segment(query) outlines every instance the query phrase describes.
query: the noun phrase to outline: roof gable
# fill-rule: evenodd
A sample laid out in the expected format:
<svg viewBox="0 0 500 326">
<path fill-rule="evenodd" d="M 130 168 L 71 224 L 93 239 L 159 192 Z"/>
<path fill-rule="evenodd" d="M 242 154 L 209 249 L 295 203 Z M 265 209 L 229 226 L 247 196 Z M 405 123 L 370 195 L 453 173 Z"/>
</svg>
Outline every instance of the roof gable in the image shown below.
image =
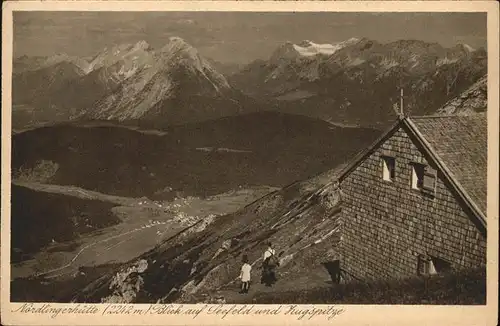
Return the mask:
<svg viewBox="0 0 500 326">
<path fill-rule="evenodd" d="M 431 150 L 450 175 L 456 185 L 462 188 L 465 193 L 481 213 L 486 217 L 487 195 L 486 197 L 487 179 L 487 123 L 486 116 L 482 114 L 476 114 L 467 116 L 440 116 L 416 117 L 409 119 L 409 123 L 415 127 L 431 148 Z"/>
<path fill-rule="evenodd" d="M 338 178 L 339 183 L 353 170 L 368 156 L 377 148 L 397 130 L 401 127 L 402 120 L 399 120 L 394 123 L 380 136 L 369 146 L 365 149 L 359 152 L 343 169 Z"/>
<path fill-rule="evenodd" d="M 400 119 L 385 132 L 372 145 L 361 152 L 344 168 L 338 180 L 340 182 L 398 129 L 402 127 L 415 136 L 416 141 L 420 144 L 434 161 L 439 169 L 478 218 L 481 225 L 486 226 L 487 143 L 487 124 L 486 115 L 481 114 L 466 116 L 430 116 L 406 118 Z"/>
</svg>

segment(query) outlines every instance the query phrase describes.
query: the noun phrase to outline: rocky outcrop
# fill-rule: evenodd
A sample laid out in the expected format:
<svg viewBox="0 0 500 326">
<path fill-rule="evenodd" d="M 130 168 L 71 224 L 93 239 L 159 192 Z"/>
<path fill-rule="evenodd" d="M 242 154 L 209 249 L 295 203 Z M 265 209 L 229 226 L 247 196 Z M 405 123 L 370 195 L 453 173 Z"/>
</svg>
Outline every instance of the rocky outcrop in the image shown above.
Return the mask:
<svg viewBox="0 0 500 326">
<path fill-rule="evenodd" d="M 485 75 L 465 91 L 457 97 L 449 101 L 442 107 L 436 112 L 439 114 L 451 114 L 466 115 L 485 112 L 487 109 L 487 75 Z"/>
<path fill-rule="evenodd" d="M 13 172 L 13 177 L 16 181 L 27 182 L 46 182 L 55 176 L 59 168 L 59 164 L 55 162 L 47 160 L 40 160 L 35 163 L 33 167 L 28 167 L 22 166 L 18 169 Z"/>
<path fill-rule="evenodd" d="M 126 268 L 122 271 L 118 272 L 112 279 L 108 288 L 113 292 L 110 296 L 102 298 L 101 303 L 128 303 L 133 302 L 139 292 L 144 284 L 144 281 L 140 274 L 146 271 L 148 264 L 146 260 L 140 260 L 132 266 Z"/>
</svg>

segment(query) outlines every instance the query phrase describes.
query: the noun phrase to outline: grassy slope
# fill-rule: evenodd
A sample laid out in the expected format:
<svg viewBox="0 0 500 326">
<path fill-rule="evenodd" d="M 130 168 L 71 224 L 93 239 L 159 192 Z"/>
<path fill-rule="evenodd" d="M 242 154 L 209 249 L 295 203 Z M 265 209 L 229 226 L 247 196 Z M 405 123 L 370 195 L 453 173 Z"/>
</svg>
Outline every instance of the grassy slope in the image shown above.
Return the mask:
<svg viewBox="0 0 500 326">
<path fill-rule="evenodd" d="M 464 270 L 453 273 L 431 277 L 416 277 L 405 279 L 373 282 L 367 283 L 355 282 L 327 287 L 321 287 L 300 291 L 287 291 L 276 293 L 261 293 L 255 296 L 252 301 L 261 304 L 291 303 L 298 304 L 328 304 L 332 303 L 353 304 L 439 304 L 462 305 L 478 304 L 482 305 L 486 304 L 486 270 L 482 269 Z"/>
</svg>

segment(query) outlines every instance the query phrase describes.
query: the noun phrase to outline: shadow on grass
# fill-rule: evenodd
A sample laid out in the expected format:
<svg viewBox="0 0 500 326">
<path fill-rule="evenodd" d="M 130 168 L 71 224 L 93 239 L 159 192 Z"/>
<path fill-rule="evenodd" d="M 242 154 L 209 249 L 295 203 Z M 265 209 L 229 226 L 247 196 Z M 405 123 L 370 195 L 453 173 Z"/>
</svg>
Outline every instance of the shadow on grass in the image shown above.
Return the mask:
<svg viewBox="0 0 500 326">
<path fill-rule="evenodd" d="M 258 304 L 324 304 L 331 303 L 354 304 L 428 304 L 451 305 L 486 305 L 486 271 L 484 267 L 478 269 L 457 271 L 430 277 L 415 277 L 382 281 L 375 281 L 365 282 L 357 281 L 344 284 L 335 284 L 329 287 L 316 288 L 303 291 L 291 291 L 276 293 L 263 293 L 256 295 L 254 302 Z"/>
</svg>

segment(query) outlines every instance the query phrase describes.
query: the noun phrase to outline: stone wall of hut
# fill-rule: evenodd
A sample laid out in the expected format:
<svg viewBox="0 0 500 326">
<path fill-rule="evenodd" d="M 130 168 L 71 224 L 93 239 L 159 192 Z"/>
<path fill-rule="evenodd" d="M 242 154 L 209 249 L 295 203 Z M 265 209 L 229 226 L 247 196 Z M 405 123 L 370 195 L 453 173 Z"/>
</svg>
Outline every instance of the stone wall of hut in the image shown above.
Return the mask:
<svg viewBox="0 0 500 326">
<path fill-rule="evenodd" d="M 412 168 L 411 162 L 429 164 L 428 159 L 402 127 L 388 138 L 340 183 L 343 195 L 341 252 L 342 256 L 342 268 L 350 274 L 360 278 L 387 278 L 417 275 L 418 255 L 430 255 L 444 260 L 450 263 L 452 268 L 470 268 L 485 264 L 486 250 L 485 234 L 472 221 L 465 205 L 459 201 L 441 174 L 437 172 L 436 192 L 433 197 L 411 188 Z M 384 181 L 382 177 L 382 155 L 389 155 L 396 158 L 395 178 L 393 182 Z"/>
</svg>

